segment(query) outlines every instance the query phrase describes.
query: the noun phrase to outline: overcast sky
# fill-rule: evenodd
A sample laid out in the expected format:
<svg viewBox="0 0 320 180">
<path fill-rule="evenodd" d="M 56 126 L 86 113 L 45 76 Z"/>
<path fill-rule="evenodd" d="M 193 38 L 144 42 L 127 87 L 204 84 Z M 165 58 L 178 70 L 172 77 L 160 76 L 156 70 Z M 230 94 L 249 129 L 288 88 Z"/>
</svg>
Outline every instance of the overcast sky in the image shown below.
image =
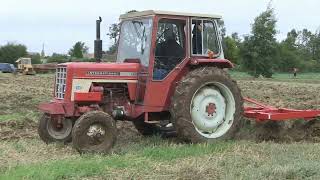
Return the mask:
<svg viewBox="0 0 320 180">
<path fill-rule="evenodd" d="M 109 25 L 118 21 L 119 15 L 133 9 L 140 11 L 152 9 L 156 10 L 177 11 L 199 13 L 219 14 L 223 16 L 228 33 L 237 32 L 241 35 L 250 33 L 251 24 L 256 16 L 266 9 L 269 0 L 180 0 L 137 0 L 135 1 L 123 0 L 26 0 L 0 0 L 0 46 L 9 42 L 13 42 L 25 44 L 30 52 L 40 52 L 44 42 L 46 54 L 50 54 L 54 52 L 61 53 L 67 53 L 68 49 L 77 41 L 83 41 L 90 47 L 89 51 L 93 52 L 93 41 L 95 37 L 95 21 L 98 16 L 103 17 L 102 28 L 104 44 L 104 49 L 108 48 L 110 41 L 106 35 Z M 277 28 L 279 32 L 278 39 L 284 38 L 287 32 L 293 28 L 300 29 L 307 28 L 312 31 L 316 31 L 320 26 L 320 1 L 316 0 L 274 0 L 273 3 L 278 21 Z"/>
</svg>

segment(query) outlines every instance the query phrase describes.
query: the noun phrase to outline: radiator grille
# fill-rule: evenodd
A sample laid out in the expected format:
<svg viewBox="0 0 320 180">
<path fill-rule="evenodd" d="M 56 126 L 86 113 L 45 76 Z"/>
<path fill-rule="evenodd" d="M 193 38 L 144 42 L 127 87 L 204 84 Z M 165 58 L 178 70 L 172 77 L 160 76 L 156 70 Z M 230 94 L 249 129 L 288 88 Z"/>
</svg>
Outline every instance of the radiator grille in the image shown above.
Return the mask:
<svg viewBox="0 0 320 180">
<path fill-rule="evenodd" d="M 58 99 L 64 99 L 66 88 L 66 84 L 67 68 L 65 67 L 58 67 L 56 70 L 56 76 L 55 83 L 56 81 L 55 90 L 55 97 Z"/>
</svg>

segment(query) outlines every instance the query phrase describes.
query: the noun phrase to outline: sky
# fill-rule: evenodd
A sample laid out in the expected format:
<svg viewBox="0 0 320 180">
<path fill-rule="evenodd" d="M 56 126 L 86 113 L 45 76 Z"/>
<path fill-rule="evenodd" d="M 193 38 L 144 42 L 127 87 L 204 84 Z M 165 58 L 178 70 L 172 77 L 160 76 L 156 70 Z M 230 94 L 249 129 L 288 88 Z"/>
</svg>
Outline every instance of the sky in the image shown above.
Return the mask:
<svg viewBox="0 0 320 180">
<path fill-rule="evenodd" d="M 241 35 L 249 34 L 255 17 L 265 10 L 270 0 L 165 0 L 137 0 L 133 1 L 125 0 L 0 0 L 0 46 L 9 42 L 25 44 L 30 52 L 40 52 L 44 43 L 46 55 L 50 55 L 54 52 L 59 53 L 67 53 L 74 43 L 81 40 L 89 47 L 89 51 L 93 53 L 93 42 L 95 38 L 95 21 L 99 15 L 103 20 L 101 28 L 104 50 L 107 50 L 111 43 L 107 35 L 109 25 L 118 21 L 119 15 L 134 9 L 139 11 L 146 10 L 160 10 L 186 12 L 195 13 L 218 14 L 223 16 L 228 34 L 233 32 L 237 32 Z M 284 39 L 288 31 L 294 28 L 299 30 L 306 28 L 314 32 L 320 28 L 320 1 L 316 0 L 273 0 L 272 5 L 275 10 L 277 20 L 278 40 Z"/>
</svg>

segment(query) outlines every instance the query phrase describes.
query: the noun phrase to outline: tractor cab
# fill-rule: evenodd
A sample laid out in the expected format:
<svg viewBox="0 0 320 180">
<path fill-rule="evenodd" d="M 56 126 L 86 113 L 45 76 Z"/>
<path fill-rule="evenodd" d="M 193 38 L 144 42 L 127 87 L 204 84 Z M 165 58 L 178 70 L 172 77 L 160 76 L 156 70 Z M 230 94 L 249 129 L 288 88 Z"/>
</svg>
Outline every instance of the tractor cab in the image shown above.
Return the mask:
<svg viewBox="0 0 320 180">
<path fill-rule="evenodd" d="M 170 99 L 170 95 L 173 82 L 180 78 L 186 71 L 186 66 L 211 63 L 223 68 L 231 68 L 232 64 L 228 60 L 224 60 L 224 56 L 217 21 L 222 17 L 217 15 L 182 13 L 163 11 L 145 11 L 141 12 L 128 13 L 120 16 L 121 24 L 120 36 L 118 46 L 117 63 L 138 62 L 141 66 L 138 73 L 138 85 L 139 91 L 143 91 L 137 95 L 137 103 L 141 103 L 147 106 L 168 108 Z M 146 95 L 145 93 L 150 94 L 149 91 L 159 95 L 155 96 Z"/>
<path fill-rule="evenodd" d="M 184 13 L 180 13 L 161 11 L 145 11 L 143 12 L 138 12 L 125 14 L 120 16 L 121 22 L 121 29 L 118 50 L 117 62 L 124 62 L 128 59 L 138 59 L 141 64 L 146 69 L 150 69 L 150 78 L 155 81 L 160 81 L 165 80 L 170 73 L 178 66 L 186 60 L 192 59 L 195 63 L 198 58 L 209 59 L 209 54 L 211 59 L 223 59 L 224 57 L 217 25 L 217 21 L 222 17 L 215 15 L 196 14 Z"/>
</svg>

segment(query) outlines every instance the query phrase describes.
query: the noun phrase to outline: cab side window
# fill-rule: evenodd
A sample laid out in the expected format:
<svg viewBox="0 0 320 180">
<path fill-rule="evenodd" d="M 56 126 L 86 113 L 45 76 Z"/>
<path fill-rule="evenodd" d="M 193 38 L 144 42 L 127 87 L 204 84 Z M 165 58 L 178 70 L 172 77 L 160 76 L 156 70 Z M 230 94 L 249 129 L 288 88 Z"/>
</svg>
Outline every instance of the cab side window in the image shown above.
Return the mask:
<svg viewBox="0 0 320 180">
<path fill-rule="evenodd" d="M 214 22 L 209 20 L 192 20 L 192 53 L 195 55 L 208 55 L 208 52 L 211 51 L 215 54 L 219 54 L 220 53 L 219 46 L 218 35 L 216 26 Z"/>
<path fill-rule="evenodd" d="M 158 28 L 156 44 L 155 59 L 153 73 L 153 80 L 162 80 L 179 64 L 180 64 L 185 57 L 186 52 L 185 47 L 185 33 L 184 29 L 186 24 L 184 20 L 174 20 L 162 19 L 159 21 Z"/>
</svg>

